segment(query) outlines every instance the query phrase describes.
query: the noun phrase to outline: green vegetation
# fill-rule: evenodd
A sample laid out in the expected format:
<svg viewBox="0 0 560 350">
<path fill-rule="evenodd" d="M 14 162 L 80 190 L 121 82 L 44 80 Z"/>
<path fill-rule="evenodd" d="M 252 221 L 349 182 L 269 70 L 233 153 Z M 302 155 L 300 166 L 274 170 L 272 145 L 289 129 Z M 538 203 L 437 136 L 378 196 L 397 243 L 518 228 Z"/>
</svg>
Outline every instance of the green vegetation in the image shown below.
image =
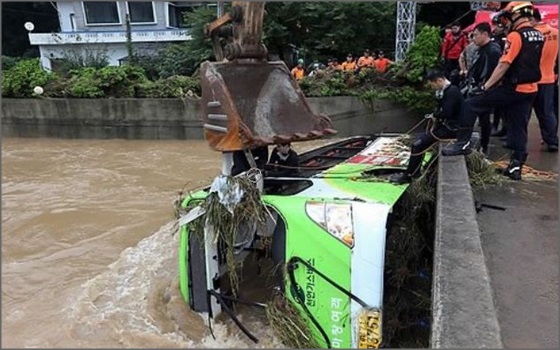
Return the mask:
<svg viewBox="0 0 560 350">
<path fill-rule="evenodd" d="M 52 80 L 57 79 L 55 74 L 44 71 L 41 67 L 39 59 L 35 58 L 18 61 L 11 69 L 9 69 L 3 73 L 2 86 L 2 95 L 5 96 L 21 98 L 30 97 L 34 94 L 33 91 L 34 87 L 39 86 L 43 86 Z"/>
</svg>

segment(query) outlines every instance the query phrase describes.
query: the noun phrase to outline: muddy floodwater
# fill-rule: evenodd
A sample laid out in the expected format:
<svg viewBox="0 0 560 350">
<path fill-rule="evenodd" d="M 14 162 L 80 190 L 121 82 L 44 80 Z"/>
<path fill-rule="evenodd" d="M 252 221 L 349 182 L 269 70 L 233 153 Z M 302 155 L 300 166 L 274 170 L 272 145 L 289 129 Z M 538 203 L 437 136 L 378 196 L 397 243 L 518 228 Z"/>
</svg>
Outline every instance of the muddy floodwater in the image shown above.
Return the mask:
<svg viewBox="0 0 560 350">
<path fill-rule="evenodd" d="M 210 150 L 204 140 L 171 141 L 73 140 L 8 138 L 2 140 L 2 347 L 40 347 L 44 348 L 99 347 L 173 348 L 186 347 L 284 347 L 267 326 L 263 311 L 247 310 L 240 315 L 243 324 L 260 339 L 256 345 L 227 320 L 213 325 L 214 339 L 205 324 L 206 317 L 189 311 L 185 306 L 178 291 L 177 248 L 178 235 L 174 233 L 173 202 L 181 188 L 194 189 L 210 183 L 220 170 L 221 154 Z M 315 141 L 295 146 L 300 151 L 326 141 Z"/>
</svg>

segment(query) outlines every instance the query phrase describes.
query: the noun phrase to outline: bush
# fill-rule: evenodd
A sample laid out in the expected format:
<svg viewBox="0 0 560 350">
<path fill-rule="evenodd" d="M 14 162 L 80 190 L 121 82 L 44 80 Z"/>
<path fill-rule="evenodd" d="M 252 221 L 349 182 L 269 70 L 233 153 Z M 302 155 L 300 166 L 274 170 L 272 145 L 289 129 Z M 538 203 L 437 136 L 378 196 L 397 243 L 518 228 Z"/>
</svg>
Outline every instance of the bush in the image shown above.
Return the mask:
<svg viewBox="0 0 560 350">
<path fill-rule="evenodd" d="M 105 67 L 97 71 L 97 74 L 101 82 L 100 86 L 103 91 L 105 96 L 110 97 L 134 97 L 135 93 L 134 86 L 137 84 L 142 83 L 148 80 L 145 75 L 143 69 L 137 66 L 129 65 L 125 65 L 121 66 L 111 66 Z"/>
<path fill-rule="evenodd" d="M 51 80 L 55 79 L 56 77 L 53 73 L 49 73 L 42 69 L 40 62 L 38 58 L 28 59 L 19 61 L 10 69 L 4 72 L 2 83 L 2 95 L 6 97 L 15 97 L 17 98 L 30 97 L 34 95 L 33 89 L 37 86 L 43 87 Z"/>
<path fill-rule="evenodd" d="M 155 82 L 147 81 L 136 85 L 136 97 L 159 98 L 178 98 L 188 96 L 200 96 L 201 90 L 199 79 L 183 76 L 173 76 L 166 79 L 161 79 Z"/>
<path fill-rule="evenodd" d="M 101 84 L 102 83 L 97 73 L 97 69 L 90 67 L 78 69 L 70 71 L 69 87 L 68 90 L 70 97 L 85 98 L 94 98 L 105 97 Z"/>
<path fill-rule="evenodd" d="M 427 71 L 438 66 L 438 63 L 441 44 L 441 40 L 438 28 L 431 26 L 424 26 L 416 37 L 414 42 L 411 46 L 406 55 L 405 66 L 407 69 L 405 76 L 409 82 L 414 83 L 421 82 Z"/>
<path fill-rule="evenodd" d="M 148 81 L 142 68 L 131 65 L 125 65 L 121 66 L 109 66 L 99 69 L 88 67 L 70 71 L 71 76 L 68 83 L 67 89 L 69 97 L 86 98 L 111 97 L 116 98 L 129 98 L 135 96 L 135 86 L 144 83 Z"/>
</svg>

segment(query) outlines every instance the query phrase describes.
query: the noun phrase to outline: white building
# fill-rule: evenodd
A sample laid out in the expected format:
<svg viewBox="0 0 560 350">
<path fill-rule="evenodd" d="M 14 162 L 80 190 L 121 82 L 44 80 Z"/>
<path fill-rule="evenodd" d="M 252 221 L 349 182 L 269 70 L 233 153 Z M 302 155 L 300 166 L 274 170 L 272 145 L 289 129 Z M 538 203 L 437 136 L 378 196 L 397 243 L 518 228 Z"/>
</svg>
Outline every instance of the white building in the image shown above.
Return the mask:
<svg viewBox="0 0 560 350">
<path fill-rule="evenodd" d="M 66 59 L 80 57 L 106 57 L 111 65 L 118 65 L 127 59 L 128 55 L 127 47 L 126 20 L 128 15 L 131 28 L 131 39 L 135 53 L 142 54 L 149 54 L 172 42 L 180 42 L 190 39 L 188 25 L 182 23 L 183 14 L 188 11 L 192 11 L 196 6 L 216 6 L 217 3 L 192 2 L 132 1 L 94 2 L 74 2 L 56 2 L 61 30 L 59 33 L 29 33 L 30 44 L 39 46 L 41 62 L 45 69 L 51 70 L 54 62 L 58 59 Z"/>
</svg>

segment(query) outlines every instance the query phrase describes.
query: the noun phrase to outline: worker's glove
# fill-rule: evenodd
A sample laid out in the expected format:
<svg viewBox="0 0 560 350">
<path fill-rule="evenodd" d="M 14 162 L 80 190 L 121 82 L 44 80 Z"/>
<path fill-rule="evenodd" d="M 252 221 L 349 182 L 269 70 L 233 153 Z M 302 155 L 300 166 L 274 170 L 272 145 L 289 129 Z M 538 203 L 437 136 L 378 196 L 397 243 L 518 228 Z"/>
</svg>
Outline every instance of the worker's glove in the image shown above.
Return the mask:
<svg viewBox="0 0 560 350">
<path fill-rule="evenodd" d="M 424 117 L 426 119 L 435 119 L 434 116 L 434 114 L 432 113 L 428 114 L 425 114 Z"/>
</svg>

